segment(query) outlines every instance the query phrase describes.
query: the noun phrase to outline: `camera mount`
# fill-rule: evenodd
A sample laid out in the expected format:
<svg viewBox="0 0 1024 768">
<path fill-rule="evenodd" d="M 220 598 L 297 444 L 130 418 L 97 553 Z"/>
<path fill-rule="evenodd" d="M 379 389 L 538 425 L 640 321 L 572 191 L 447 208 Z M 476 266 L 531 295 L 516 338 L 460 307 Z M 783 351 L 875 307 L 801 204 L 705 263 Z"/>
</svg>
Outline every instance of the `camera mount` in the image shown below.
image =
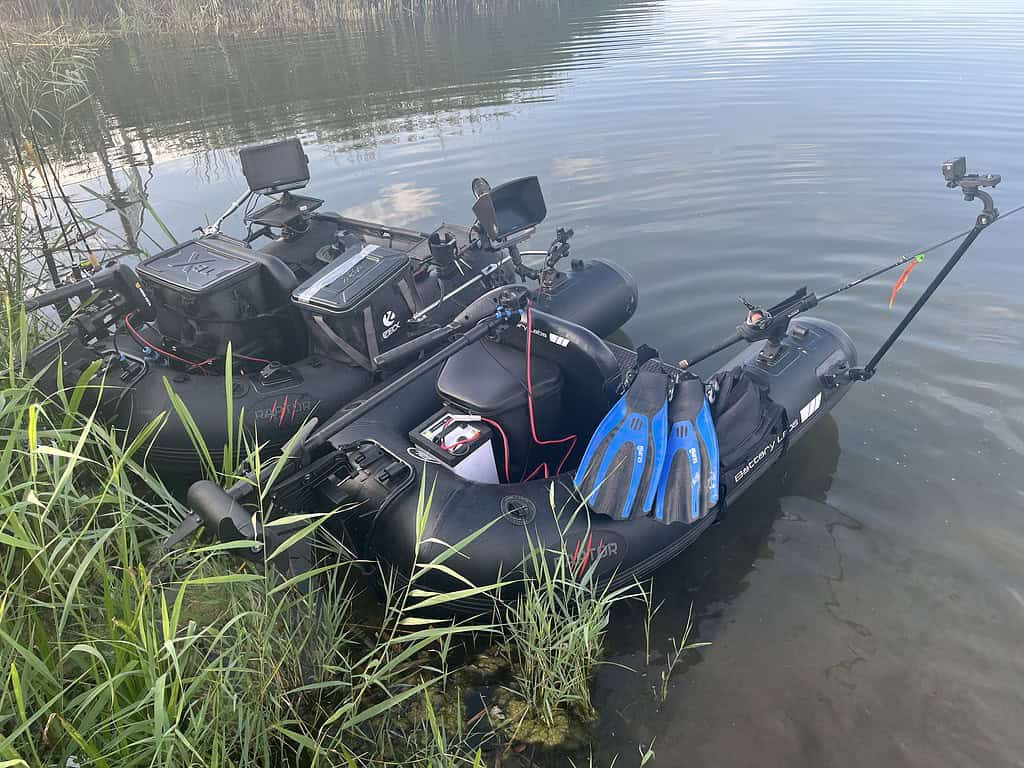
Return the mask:
<svg viewBox="0 0 1024 768">
<path fill-rule="evenodd" d="M 966 174 L 966 159 L 963 155 L 952 160 L 946 161 L 942 166 L 942 172 L 948 188 L 960 188 L 966 201 L 980 199 L 983 205 L 983 210 L 977 219 L 977 227 L 984 227 L 996 220 L 1000 212 L 995 208 L 992 196 L 981 188 L 986 187 L 996 187 L 1001 181 L 1001 176 L 997 174 Z"/>
</svg>

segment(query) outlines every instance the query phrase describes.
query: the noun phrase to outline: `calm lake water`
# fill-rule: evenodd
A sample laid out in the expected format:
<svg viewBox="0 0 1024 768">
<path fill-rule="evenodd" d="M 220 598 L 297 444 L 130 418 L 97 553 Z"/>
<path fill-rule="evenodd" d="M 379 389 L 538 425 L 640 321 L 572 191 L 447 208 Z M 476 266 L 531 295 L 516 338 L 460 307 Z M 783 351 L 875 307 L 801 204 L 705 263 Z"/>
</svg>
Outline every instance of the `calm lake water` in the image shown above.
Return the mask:
<svg viewBox="0 0 1024 768">
<path fill-rule="evenodd" d="M 540 174 L 549 206 L 548 228 L 531 245 L 544 248 L 556 225 L 572 225 L 577 255 L 618 259 L 640 280 L 642 301 L 626 332 L 676 360 L 722 337 L 742 318 L 737 294 L 770 304 L 805 283 L 818 291 L 970 226 L 979 208 L 943 186 L 938 166 L 946 158 L 965 153 L 972 169 L 1004 174 L 995 198 L 1004 210 L 1024 202 L 1024 14 L 1018 2 L 806 0 L 523 2 L 486 13 L 372 24 L 326 35 L 211 41 L 171 40 L 113 47 L 99 68 L 95 109 L 75 128 L 70 152 L 88 152 L 68 172 L 124 187 L 144 185 L 169 225 L 181 235 L 227 206 L 243 185 L 234 150 L 242 144 L 299 134 L 313 162 L 310 191 L 350 214 L 422 226 L 470 218 L 470 179 Z M 658 576 L 653 666 L 644 669 L 641 610 L 616 613 L 610 635 L 611 661 L 596 680 L 599 723 L 594 747 L 599 764 L 636 765 L 639 745 L 654 743 L 658 765 L 1024 765 L 1024 333 L 1018 320 L 1024 286 L 1023 215 L 987 231 L 869 383 L 857 385 L 833 414 L 690 551 Z M 847 327 L 865 360 L 933 275 L 947 250 L 929 256 L 890 311 L 887 304 L 895 274 L 829 301 L 816 312 Z M 713 643 L 678 666 L 663 704 L 655 693 L 670 635 L 680 634 L 692 602 L 696 639 Z"/>
</svg>

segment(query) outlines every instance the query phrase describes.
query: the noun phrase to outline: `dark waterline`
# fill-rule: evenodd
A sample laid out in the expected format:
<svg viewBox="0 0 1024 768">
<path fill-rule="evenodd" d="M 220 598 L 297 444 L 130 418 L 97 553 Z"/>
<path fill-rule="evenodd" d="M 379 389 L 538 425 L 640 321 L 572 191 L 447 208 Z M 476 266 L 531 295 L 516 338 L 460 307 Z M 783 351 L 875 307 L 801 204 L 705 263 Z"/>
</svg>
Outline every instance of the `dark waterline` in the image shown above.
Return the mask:
<svg viewBox="0 0 1024 768">
<path fill-rule="evenodd" d="M 228 205 L 242 185 L 234 153 L 241 144 L 300 134 L 312 159 L 312 191 L 338 210 L 415 225 L 469 218 L 469 179 L 482 174 L 495 181 L 536 172 L 545 184 L 550 226 L 572 225 L 578 255 L 618 259 L 639 278 L 642 300 L 627 334 L 677 359 L 718 340 L 740 319 L 738 293 L 767 303 L 806 283 L 819 290 L 971 225 L 976 209 L 942 186 L 939 163 L 965 153 L 974 169 L 1004 174 L 996 199 L 1005 210 L 1023 202 L 1024 11 L 1015 3 L 742 0 L 735 3 L 605 0 L 596 2 L 523 2 L 515 12 L 385 22 L 328 34 L 234 41 L 166 40 L 113 47 L 99 67 L 95 105 L 77 125 L 67 148 L 69 174 L 145 186 L 165 221 L 181 235 Z M 713 642 L 677 669 L 664 705 L 655 694 L 662 663 L 644 669 L 640 612 L 617 614 L 610 634 L 611 660 L 639 671 L 606 666 L 597 679 L 599 764 L 635 765 L 638 745 L 654 742 L 658 765 L 1021 765 L 1024 752 L 1024 659 L 1019 650 L 1024 624 L 1024 339 L 1017 322 L 1024 271 L 1019 245 L 1024 220 L 1009 220 L 987 231 L 869 383 L 856 387 L 835 412 L 692 549 L 658 576 L 654 646 L 662 657 L 694 604 L 697 639 Z M 891 279 L 840 296 L 818 312 L 847 328 L 866 357 L 900 316 L 887 308 Z M 929 256 L 897 300 L 908 308 L 948 250 Z M 531 246 L 546 246 L 547 230 Z"/>
</svg>

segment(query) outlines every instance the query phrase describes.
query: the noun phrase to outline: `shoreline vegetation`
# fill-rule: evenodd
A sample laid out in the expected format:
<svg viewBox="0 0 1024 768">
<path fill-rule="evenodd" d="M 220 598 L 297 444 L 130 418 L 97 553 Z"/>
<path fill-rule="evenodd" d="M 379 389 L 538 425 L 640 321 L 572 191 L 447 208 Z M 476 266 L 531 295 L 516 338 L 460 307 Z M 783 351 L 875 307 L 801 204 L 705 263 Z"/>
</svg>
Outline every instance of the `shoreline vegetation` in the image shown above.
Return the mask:
<svg viewBox="0 0 1024 768">
<path fill-rule="evenodd" d="M 44 30 L 63 29 L 70 31 L 127 36 L 144 36 L 158 34 L 189 34 L 198 36 L 239 35 L 326 30 L 343 24 L 369 23 L 405 15 L 441 15 L 459 12 L 486 12 L 496 4 L 516 6 L 526 2 L 544 2 L 548 0 L 280 0 L 274 3 L 256 2 L 252 0 L 0 0 L 0 22 L 10 29 Z"/>
</svg>

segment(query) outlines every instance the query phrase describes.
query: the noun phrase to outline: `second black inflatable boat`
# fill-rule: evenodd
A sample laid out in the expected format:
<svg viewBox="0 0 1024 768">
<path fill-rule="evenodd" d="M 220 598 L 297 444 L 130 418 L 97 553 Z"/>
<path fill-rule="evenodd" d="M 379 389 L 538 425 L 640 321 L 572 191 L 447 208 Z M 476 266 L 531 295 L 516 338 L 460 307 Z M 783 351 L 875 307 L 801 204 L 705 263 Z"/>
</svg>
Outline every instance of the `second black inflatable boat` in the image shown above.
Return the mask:
<svg viewBox="0 0 1024 768">
<path fill-rule="evenodd" d="M 233 464 L 234 455 L 223 461 L 226 448 L 258 443 L 272 454 L 310 417 L 324 418 L 412 363 L 420 352 L 439 346 L 462 329 L 451 322 L 478 296 L 520 280 L 531 282 L 534 303 L 605 335 L 628 321 L 636 306 L 636 284 L 630 275 L 609 261 L 568 258 L 571 230 L 560 229 L 546 252 L 519 252 L 519 246 L 547 216 L 538 178 L 526 177 L 491 188 L 482 178 L 473 181 L 475 223 L 470 227 L 445 224 L 427 233 L 320 212 L 321 200 L 294 193 L 309 181 L 309 167 L 298 139 L 242 150 L 242 167 L 250 187 L 234 206 L 250 201 L 244 217 L 249 233 L 243 238 L 228 237 L 218 229 L 231 210 L 195 238 L 150 257 L 133 268 L 124 263 L 111 264 L 26 302 L 26 309 L 57 308 L 65 321 L 57 334 L 30 352 L 25 360 L 40 392 L 64 404 L 85 393 L 77 406 L 132 440 L 162 420 L 162 428 L 148 439 L 149 464 L 168 482 L 181 486 Z M 538 268 L 525 265 L 523 256 L 543 256 Z M 260 195 L 270 197 L 267 206 L 254 206 Z"/>
</svg>

